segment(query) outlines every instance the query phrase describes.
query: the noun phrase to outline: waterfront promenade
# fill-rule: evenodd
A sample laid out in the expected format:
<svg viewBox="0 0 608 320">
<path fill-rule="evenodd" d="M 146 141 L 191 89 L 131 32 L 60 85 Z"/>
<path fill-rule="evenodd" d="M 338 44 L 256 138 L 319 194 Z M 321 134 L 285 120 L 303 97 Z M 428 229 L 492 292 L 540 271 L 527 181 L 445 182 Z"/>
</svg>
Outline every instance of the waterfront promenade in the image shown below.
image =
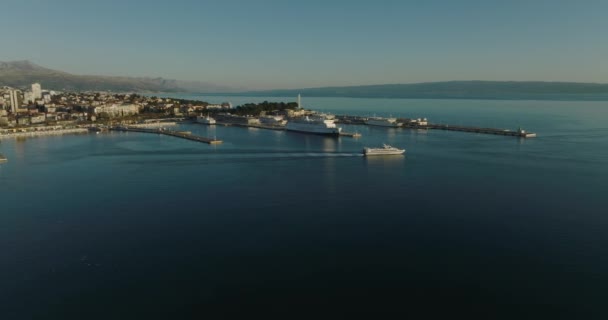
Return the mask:
<svg viewBox="0 0 608 320">
<path fill-rule="evenodd" d="M 108 129 L 105 127 L 92 125 L 94 126 L 72 127 L 67 128 L 59 126 L 36 127 L 13 129 L 4 129 L 0 130 L 0 139 L 19 138 L 62 135 L 69 134 L 79 134 L 86 133 L 90 131 L 103 131 Z M 173 126 L 177 124 L 176 122 L 150 122 L 148 123 L 134 124 L 129 127 L 142 128 L 159 128 L 169 126 Z M 98 130 L 91 130 L 96 129 Z"/>
<path fill-rule="evenodd" d="M 22 138 L 44 136 L 50 136 L 70 134 L 80 134 L 89 132 L 87 128 L 55 128 L 57 129 L 41 130 L 22 131 L 12 132 L 4 132 L 0 133 L 0 139 L 17 138 Z"/>
</svg>

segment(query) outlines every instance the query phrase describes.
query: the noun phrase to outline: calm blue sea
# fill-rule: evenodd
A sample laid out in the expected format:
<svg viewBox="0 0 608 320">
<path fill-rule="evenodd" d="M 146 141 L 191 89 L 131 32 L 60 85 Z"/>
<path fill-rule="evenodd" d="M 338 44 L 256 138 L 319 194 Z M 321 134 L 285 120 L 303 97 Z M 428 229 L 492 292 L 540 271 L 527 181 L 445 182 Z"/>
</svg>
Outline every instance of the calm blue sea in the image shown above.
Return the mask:
<svg viewBox="0 0 608 320">
<path fill-rule="evenodd" d="M 294 133 L 220 126 L 182 125 L 178 128 L 224 140 L 224 145 L 212 146 L 170 137 L 138 133 L 91 134 L 0 141 L 0 150 L 10 161 L 0 165 L 0 319 L 218 319 L 234 317 L 336 318 L 366 315 L 369 319 L 384 318 L 389 314 L 437 316 L 441 313 L 509 319 L 537 318 L 606 319 L 608 294 L 608 102 L 366 99 L 303 97 L 303 107 L 339 114 L 424 117 L 434 122 L 515 129 L 519 126 L 539 134 L 534 140 L 467 133 L 345 126 L 346 131 L 360 131 L 362 138 L 332 138 Z M 407 149 L 406 156 L 370 158 L 359 156 L 363 146 L 378 146 L 384 143 Z M 291 98 L 182 96 L 216 102 L 295 101 Z"/>
</svg>

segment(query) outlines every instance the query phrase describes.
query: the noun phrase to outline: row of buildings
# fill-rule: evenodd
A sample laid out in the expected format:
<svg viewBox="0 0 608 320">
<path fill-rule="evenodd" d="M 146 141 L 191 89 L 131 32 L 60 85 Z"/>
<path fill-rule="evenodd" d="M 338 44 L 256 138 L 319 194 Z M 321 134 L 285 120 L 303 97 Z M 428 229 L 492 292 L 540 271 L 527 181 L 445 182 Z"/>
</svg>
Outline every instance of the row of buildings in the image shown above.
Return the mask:
<svg viewBox="0 0 608 320">
<path fill-rule="evenodd" d="M 7 112 L 16 113 L 25 111 L 23 107 L 34 104 L 39 105 L 43 105 L 51 101 L 51 96 L 56 92 L 50 91 L 43 91 L 41 86 L 38 82 L 31 85 L 31 90 L 24 91 L 9 87 L 4 87 L 0 88 L 0 109 L 6 110 Z"/>
<path fill-rule="evenodd" d="M 53 125 L 59 122 L 97 121 L 101 119 L 109 119 L 126 117 L 142 113 L 177 116 L 191 116 L 214 110 L 222 110 L 227 111 L 233 108 L 229 102 L 218 104 L 209 104 L 205 102 L 166 98 L 150 97 L 137 94 L 123 94 L 107 92 L 63 92 L 44 90 L 39 83 L 33 83 L 31 87 L 24 90 L 8 87 L 0 87 L 0 127 L 16 127 L 47 124 Z"/>
<path fill-rule="evenodd" d="M 48 90 L 43 90 L 39 83 L 34 83 L 26 91 L 4 86 L 0 88 L 0 127 L 16 127 L 34 125 L 54 124 L 58 122 L 69 122 L 94 120 L 99 116 L 111 118 L 139 114 L 141 106 L 118 99 L 113 98 L 112 94 L 87 93 L 83 94 L 77 93 L 65 93 Z"/>
</svg>

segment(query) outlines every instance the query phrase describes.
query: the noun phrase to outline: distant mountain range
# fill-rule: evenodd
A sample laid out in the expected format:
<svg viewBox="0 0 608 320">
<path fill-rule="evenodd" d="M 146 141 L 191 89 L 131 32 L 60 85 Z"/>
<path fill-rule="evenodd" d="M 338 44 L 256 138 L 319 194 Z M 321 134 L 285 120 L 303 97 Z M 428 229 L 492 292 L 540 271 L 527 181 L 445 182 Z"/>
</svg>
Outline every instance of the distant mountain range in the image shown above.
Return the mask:
<svg viewBox="0 0 608 320">
<path fill-rule="evenodd" d="M 77 91 L 94 90 L 107 90 L 119 92 L 159 92 L 210 93 L 226 95 L 255 96 L 295 96 L 300 93 L 305 96 L 326 97 L 385 98 L 486 99 L 535 99 L 558 100 L 608 100 L 608 84 L 563 82 L 499 81 L 457 81 L 404 84 L 394 84 L 336 87 L 329 87 L 238 92 L 235 88 L 205 82 L 176 80 L 160 78 L 75 75 L 42 67 L 28 61 L 16 61 L 12 62 L 0 62 L 0 86 L 24 87 L 36 82 L 42 83 L 43 88 L 58 90 L 73 90 Z"/>
<path fill-rule="evenodd" d="M 563 82 L 498 81 L 449 81 L 447 82 L 437 82 L 406 84 L 395 84 L 337 87 L 306 88 L 302 89 L 255 91 L 238 93 L 238 95 L 257 96 L 295 96 L 300 93 L 305 96 L 324 97 L 384 98 L 439 99 L 518 99 L 563 100 L 608 100 L 608 84 Z"/>
<path fill-rule="evenodd" d="M 122 77 L 106 76 L 76 75 L 60 71 L 50 69 L 37 65 L 29 61 L 14 61 L 12 62 L 0 62 L 0 86 L 22 87 L 31 85 L 31 84 L 39 81 L 45 89 L 79 91 L 94 90 L 99 91 L 103 91 L 107 90 L 121 92 L 196 92 L 200 93 L 217 92 L 231 92 L 236 90 L 227 86 L 223 86 L 205 82 L 191 81 L 184 81 L 160 78 L 138 77 Z"/>
</svg>

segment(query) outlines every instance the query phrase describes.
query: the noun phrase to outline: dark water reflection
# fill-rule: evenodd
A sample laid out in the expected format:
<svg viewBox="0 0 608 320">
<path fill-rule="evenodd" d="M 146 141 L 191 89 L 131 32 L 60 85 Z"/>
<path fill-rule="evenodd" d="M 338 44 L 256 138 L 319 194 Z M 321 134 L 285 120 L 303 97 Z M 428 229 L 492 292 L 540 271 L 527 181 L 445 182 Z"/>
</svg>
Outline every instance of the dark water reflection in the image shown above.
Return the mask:
<svg viewBox="0 0 608 320">
<path fill-rule="evenodd" d="M 452 106 L 445 113 L 458 120 L 480 119 L 476 112 L 484 106 L 483 116 L 493 112 L 508 119 L 527 118 L 528 126 L 542 134 L 536 139 L 527 140 L 453 132 L 417 131 L 351 126 L 346 129 L 363 133 L 361 139 L 320 137 L 287 132 L 187 125 L 182 128 L 203 135 L 216 135 L 226 143 L 216 147 L 162 136 L 127 133 L 39 138 L 22 141 L 3 140 L 0 149 L 10 162 L 0 165 L 0 311 L 1 319 L 132 318 L 216 318 L 262 314 L 288 318 L 423 313 L 430 317 L 444 312 L 490 318 L 603 318 L 608 281 L 608 220 L 606 216 L 608 182 L 607 128 L 598 118 L 608 114 L 591 102 L 576 102 L 576 109 L 533 102 L 510 102 L 517 113 L 498 102 L 484 102 L 465 109 L 462 101 L 442 101 L 438 104 Z M 404 157 L 361 157 L 361 148 L 384 143 L 408 149 Z M 395 100 L 386 113 L 410 106 L 416 102 Z M 356 106 L 363 102 L 352 98 L 348 103 Z"/>
</svg>

